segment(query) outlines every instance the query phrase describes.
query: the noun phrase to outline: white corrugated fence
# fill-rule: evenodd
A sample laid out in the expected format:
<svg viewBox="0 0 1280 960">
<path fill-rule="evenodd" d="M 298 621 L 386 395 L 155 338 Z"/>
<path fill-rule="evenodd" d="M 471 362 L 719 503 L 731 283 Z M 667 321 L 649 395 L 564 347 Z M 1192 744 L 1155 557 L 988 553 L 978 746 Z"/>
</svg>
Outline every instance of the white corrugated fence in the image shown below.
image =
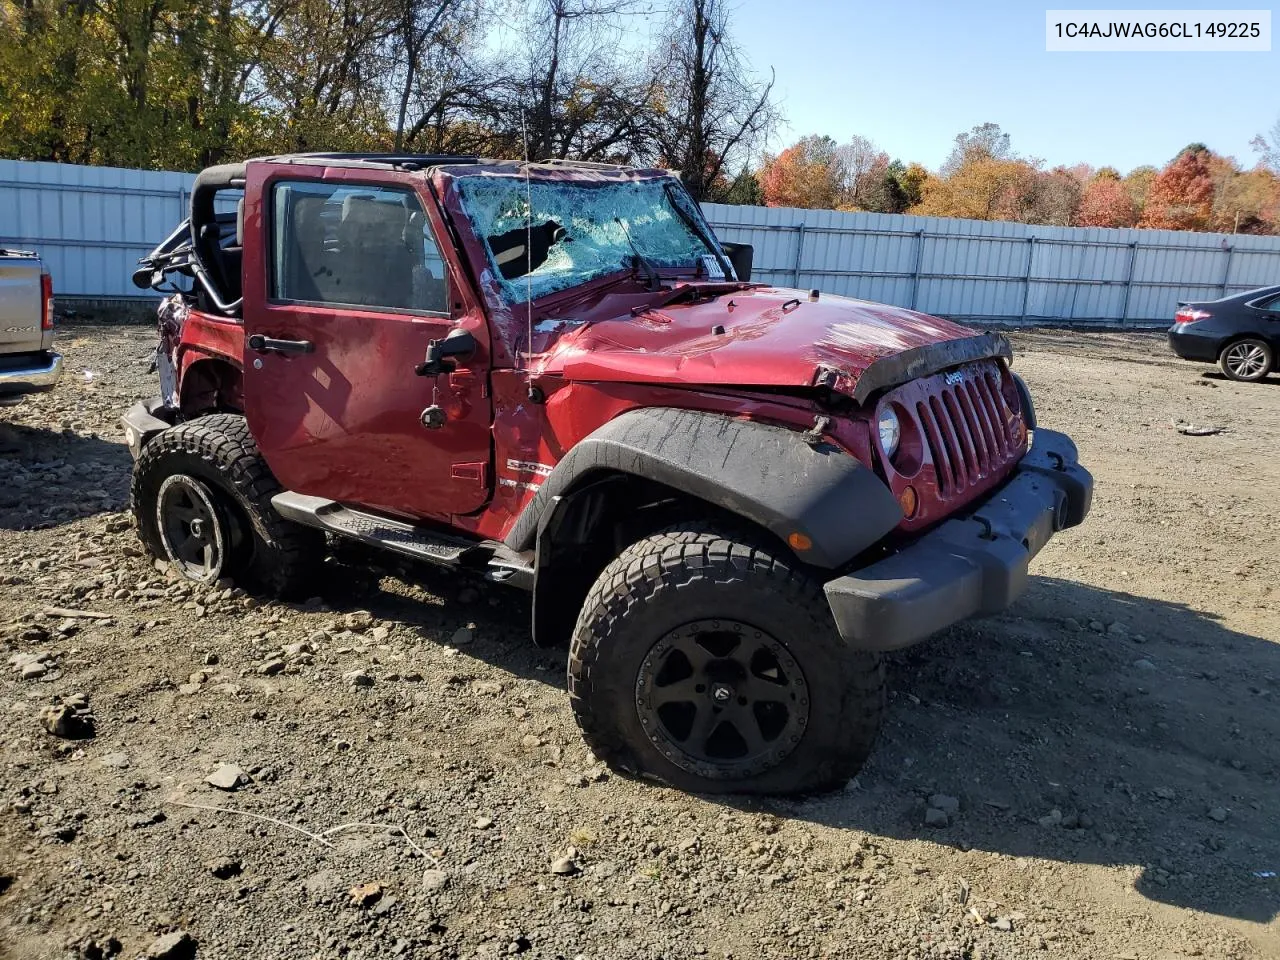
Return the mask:
<svg viewBox="0 0 1280 960">
<path fill-rule="evenodd" d="M 1169 322 L 1178 299 L 1206 299 L 1280 281 L 1280 238 L 1124 229 L 1073 228 L 895 215 L 705 204 L 704 210 L 722 239 L 754 244 L 756 279 L 890 303 L 952 318 L 1008 323 L 1055 322 L 1088 324 L 1161 325 Z M 59 296 L 104 299 L 139 297 L 129 278 L 137 261 L 186 216 L 192 174 L 0 160 L 0 246 L 36 248 L 51 270 Z"/>
<path fill-rule="evenodd" d="M 895 304 L 951 318 L 1022 323 L 1051 321 L 1085 324 L 1168 325 L 1179 300 L 1202 300 L 1280 282 L 1280 237 L 1232 235 L 1129 229 L 1074 228 L 929 217 L 705 204 L 703 209 L 723 240 L 752 243 L 755 248 L 755 276 L 766 281 Z"/>
</svg>

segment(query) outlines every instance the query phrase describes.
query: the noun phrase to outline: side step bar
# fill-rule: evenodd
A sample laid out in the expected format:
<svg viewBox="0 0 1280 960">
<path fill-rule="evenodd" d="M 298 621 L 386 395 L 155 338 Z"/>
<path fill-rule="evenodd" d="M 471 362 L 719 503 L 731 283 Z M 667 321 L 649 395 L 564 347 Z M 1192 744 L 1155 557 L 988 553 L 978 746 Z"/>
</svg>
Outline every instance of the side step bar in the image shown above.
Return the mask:
<svg viewBox="0 0 1280 960">
<path fill-rule="evenodd" d="M 273 507 L 286 519 L 420 560 L 442 565 L 482 571 L 488 579 L 531 590 L 533 586 L 534 570 L 527 560 L 498 541 L 472 541 L 431 530 L 400 520 L 352 508 L 328 499 L 285 491 L 272 497 Z"/>
</svg>

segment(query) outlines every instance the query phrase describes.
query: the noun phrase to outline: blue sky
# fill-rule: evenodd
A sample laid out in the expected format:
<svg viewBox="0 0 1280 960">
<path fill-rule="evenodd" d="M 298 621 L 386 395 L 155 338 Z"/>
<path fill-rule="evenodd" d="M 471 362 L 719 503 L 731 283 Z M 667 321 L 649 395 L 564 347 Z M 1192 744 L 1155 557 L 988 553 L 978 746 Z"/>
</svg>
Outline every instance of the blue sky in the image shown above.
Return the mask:
<svg viewBox="0 0 1280 960">
<path fill-rule="evenodd" d="M 1251 137 L 1272 127 L 1280 115 L 1280 52 L 1258 53 L 1047 53 L 1044 49 L 1045 10 L 1072 6 L 1062 1 L 1038 4 L 1005 0 L 984 3 L 830 0 L 739 0 L 733 21 L 736 38 L 758 73 L 776 69 L 777 89 L 788 124 L 776 138 L 775 150 L 806 133 L 828 134 L 841 142 L 854 134 L 868 136 L 893 156 L 937 168 L 948 152 L 956 133 L 986 121 L 998 122 L 1011 136 L 1014 151 L 1055 164 L 1111 164 L 1123 172 L 1142 164 L 1163 165 L 1189 142 L 1201 141 L 1252 166 Z M 1265 8 L 1265 2 L 1222 4 L 1201 1 L 1184 5 L 1200 9 Z M 1079 8 L 1153 8 L 1151 4 L 1121 0 L 1107 4 L 1080 2 Z"/>
</svg>

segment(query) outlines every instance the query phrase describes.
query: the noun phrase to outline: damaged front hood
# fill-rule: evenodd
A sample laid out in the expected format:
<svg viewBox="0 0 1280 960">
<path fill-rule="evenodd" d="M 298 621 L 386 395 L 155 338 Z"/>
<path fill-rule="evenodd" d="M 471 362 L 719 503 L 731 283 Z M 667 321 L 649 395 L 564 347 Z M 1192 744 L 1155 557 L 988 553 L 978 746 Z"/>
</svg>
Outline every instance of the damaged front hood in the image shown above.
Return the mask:
<svg viewBox="0 0 1280 960">
<path fill-rule="evenodd" d="M 540 370 L 575 380 L 791 388 L 822 385 L 862 400 L 876 389 L 985 356 L 1009 355 L 1003 337 L 979 337 L 966 327 L 906 309 L 835 296 L 809 301 L 807 291 L 757 287 L 722 294 L 715 299 L 645 308 L 641 299 L 631 294 L 608 295 L 577 317 L 542 321 L 535 329 L 535 351 L 542 354 Z"/>
</svg>

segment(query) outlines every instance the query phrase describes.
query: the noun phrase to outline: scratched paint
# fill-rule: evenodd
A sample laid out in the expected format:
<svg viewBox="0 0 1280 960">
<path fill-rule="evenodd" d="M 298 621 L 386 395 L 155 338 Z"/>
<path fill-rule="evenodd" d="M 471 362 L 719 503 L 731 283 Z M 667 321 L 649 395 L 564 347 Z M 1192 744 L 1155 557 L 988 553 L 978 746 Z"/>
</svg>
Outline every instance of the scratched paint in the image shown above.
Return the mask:
<svg viewBox="0 0 1280 960">
<path fill-rule="evenodd" d="M 833 297 L 795 303 L 799 291 L 757 287 L 697 303 L 666 305 L 657 310 L 611 317 L 560 335 L 544 355 L 541 370 L 573 379 L 801 388 L 812 385 L 818 366 L 841 370 L 843 388 L 852 393 L 858 377 L 872 362 L 907 349 L 973 334 L 968 328 L 902 309 Z"/>
</svg>

